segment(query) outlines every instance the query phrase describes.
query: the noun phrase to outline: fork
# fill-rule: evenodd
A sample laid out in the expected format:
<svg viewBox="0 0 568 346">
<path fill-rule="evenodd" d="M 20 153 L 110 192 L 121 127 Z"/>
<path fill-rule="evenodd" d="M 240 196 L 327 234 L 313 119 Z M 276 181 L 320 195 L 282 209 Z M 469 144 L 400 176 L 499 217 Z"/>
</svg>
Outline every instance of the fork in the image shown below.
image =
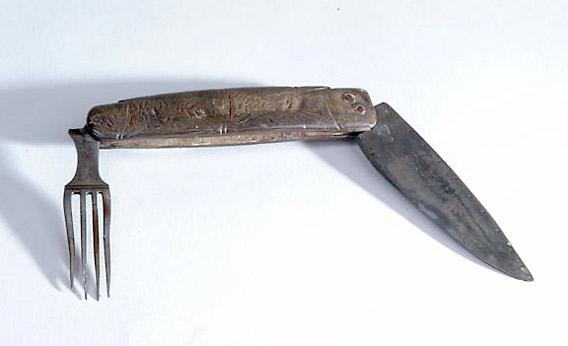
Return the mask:
<svg viewBox="0 0 568 346">
<path fill-rule="evenodd" d="M 64 212 L 67 235 L 69 255 L 70 281 L 71 289 L 74 284 L 75 260 L 75 247 L 72 211 L 72 195 L 80 195 L 80 224 L 81 252 L 81 269 L 85 299 L 87 299 L 87 273 L 86 269 L 87 263 L 87 196 L 91 195 L 93 241 L 96 288 L 96 299 L 99 300 L 100 284 L 99 219 L 98 196 L 102 195 L 103 213 L 103 239 L 107 296 L 110 298 L 110 193 L 108 184 L 103 181 L 99 175 L 98 162 L 98 156 L 99 142 L 87 135 L 84 129 L 72 129 L 68 132 L 74 142 L 77 152 L 78 161 L 75 176 L 64 188 Z"/>
</svg>

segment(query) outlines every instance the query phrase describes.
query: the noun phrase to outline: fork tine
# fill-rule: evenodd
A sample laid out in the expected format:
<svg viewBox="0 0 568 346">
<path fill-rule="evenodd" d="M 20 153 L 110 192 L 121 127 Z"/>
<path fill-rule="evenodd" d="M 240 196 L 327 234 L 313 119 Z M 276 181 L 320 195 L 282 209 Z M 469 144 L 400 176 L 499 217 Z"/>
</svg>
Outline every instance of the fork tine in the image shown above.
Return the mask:
<svg viewBox="0 0 568 346">
<path fill-rule="evenodd" d="M 70 280 L 70 286 L 72 290 L 74 283 L 75 256 L 74 232 L 73 227 L 72 211 L 71 202 L 72 192 L 67 190 L 64 193 L 64 214 L 66 227 L 69 256 Z"/>
<path fill-rule="evenodd" d="M 97 199 L 98 197 L 98 193 L 99 192 L 95 191 L 91 193 L 92 203 L 92 210 L 93 232 L 93 237 L 94 259 L 95 266 L 96 286 L 96 299 L 99 300 L 100 284 L 100 277 L 99 254 L 99 230 L 98 207 L 98 203 Z"/>
<path fill-rule="evenodd" d="M 104 254 L 105 262 L 105 268 L 106 280 L 107 296 L 110 297 L 110 290 L 111 268 L 110 240 L 110 193 L 108 189 L 102 191 L 103 211 L 103 224 L 104 222 L 103 237 Z"/>
<path fill-rule="evenodd" d="M 83 280 L 84 296 L 87 300 L 87 282 L 86 267 L 87 263 L 86 250 L 86 242 L 87 238 L 86 231 L 87 226 L 86 221 L 86 194 L 83 190 L 80 193 L 80 206 L 81 234 L 81 246 L 82 274 Z"/>
</svg>

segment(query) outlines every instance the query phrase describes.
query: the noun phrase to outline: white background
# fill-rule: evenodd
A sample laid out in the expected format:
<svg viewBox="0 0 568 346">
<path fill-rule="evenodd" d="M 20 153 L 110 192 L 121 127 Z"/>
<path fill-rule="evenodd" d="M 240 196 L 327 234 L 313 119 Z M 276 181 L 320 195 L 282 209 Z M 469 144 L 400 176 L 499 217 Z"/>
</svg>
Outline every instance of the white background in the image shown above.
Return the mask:
<svg viewBox="0 0 568 346">
<path fill-rule="evenodd" d="M 567 214 L 568 1 L 69 1 L 3 1 L 0 19 L 0 335 L 1 345 L 261 345 L 566 345 L 568 341 L 568 243 Z M 193 89 L 271 85 L 319 85 L 366 88 L 376 103 L 387 101 L 445 158 L 491 212 L 536 278 L 532 284 L 514 280 L 476 263 L 447 240 L 373 170 L 356 146 L 345 143 L 290 143 L 224 148 L 102 151 L 101 175 L 111 185 L 113 273 L 111 298 L 82 300 L 78 290 L 69 290 L 66 245 L 61 202 L 63 189 L 74 173 L 76 158 L 66 129 L 83 125 L 89 107 L 129 97 Z"/>
</svg>

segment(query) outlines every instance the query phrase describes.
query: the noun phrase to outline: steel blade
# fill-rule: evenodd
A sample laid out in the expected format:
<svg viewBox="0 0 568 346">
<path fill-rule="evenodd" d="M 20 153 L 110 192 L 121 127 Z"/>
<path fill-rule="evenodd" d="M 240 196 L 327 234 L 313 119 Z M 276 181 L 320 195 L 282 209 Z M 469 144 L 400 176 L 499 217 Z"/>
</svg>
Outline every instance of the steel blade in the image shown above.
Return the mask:
<svg viewBox="0 0 568 346">
<path fill-rule="evenodd" d="M 425 215 L 458 243 L 474 255 L 491 266 L 517 279 L 528 281 L 532 281 L 533 277 L 496 223 L 486 210 L 454 172 L 426 142 L 385 102 L 376 106 L 377 123 L 373 130 L 358 135 L 358 142 L 362 150 L 374 167 Z"/>
</svg>

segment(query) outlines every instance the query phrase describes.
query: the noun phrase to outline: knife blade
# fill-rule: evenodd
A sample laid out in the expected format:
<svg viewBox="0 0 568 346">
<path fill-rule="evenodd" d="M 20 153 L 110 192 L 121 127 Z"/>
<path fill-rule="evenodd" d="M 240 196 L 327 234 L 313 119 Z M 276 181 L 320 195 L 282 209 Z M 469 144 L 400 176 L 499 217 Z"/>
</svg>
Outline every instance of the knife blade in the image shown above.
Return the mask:
<svg viewBox="0 0 568 346">
<path fill-rule="evenodd" d="M 456 174 L 411 126 L 385 102 L 375 106 L 378 121 L 372 129 L 357 136 L 357 141 L 362 151 L 374 167 L 427 217 L 460 245 L 475 256 L 492 267 L 516 279 L 532 282 L 533 277 L 493 218 Z"/>
</svg>

